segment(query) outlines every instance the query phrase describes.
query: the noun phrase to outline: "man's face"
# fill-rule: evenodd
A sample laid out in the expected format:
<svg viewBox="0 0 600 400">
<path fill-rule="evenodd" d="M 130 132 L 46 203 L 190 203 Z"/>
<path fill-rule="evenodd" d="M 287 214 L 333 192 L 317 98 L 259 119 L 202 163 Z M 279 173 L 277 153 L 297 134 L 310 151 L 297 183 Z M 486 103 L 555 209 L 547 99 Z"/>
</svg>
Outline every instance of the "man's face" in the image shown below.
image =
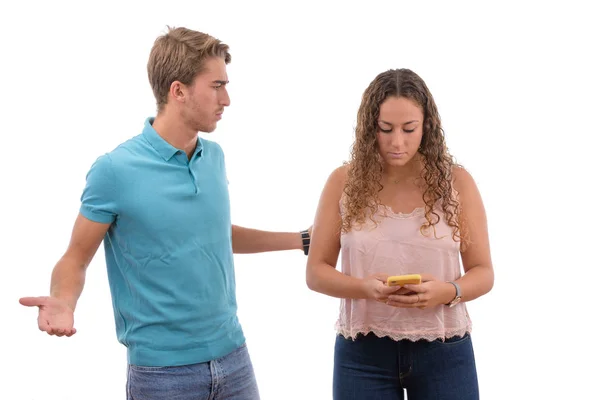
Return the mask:
<svg viewBox="0 0 600 400">
<path fill-rule="evenodd" d="M 228 80 L 225 61 L 219 57 L 213 57 L 205 61 L 203 71 L 196 76 L 191 85 L 181 87 L 185 95 L 185 100 L 181 109 L 181 115 L 184 119 L 186 124 L 196 131 L 205 132 L 213 132 L 216 128 L 217 122 L 221 119 L 224 108 L 230 105 L 230 99 L 226 87 Z"/>
</svg>

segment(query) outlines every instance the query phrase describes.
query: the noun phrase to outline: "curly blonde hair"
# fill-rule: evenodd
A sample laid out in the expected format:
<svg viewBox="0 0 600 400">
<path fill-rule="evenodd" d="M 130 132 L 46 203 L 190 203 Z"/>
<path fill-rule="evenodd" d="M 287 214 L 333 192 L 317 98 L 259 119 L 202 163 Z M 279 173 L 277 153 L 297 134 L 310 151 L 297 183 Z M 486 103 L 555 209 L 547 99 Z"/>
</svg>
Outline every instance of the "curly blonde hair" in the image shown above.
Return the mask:
<svg viewBox="0 0 600 400">
<path fill-rule="evenodd" d="M 420 106 L 424 115 L 422 140 L 418 152 L 422 159 L 423 167 L 420 176 L 423 183 L 423 200 L 425 204 L 425 221 L 421 228 L 422 234 L 430 229 L 435 230 L 435 226 L 441 219 L 435 206 L 439 204 L 446 221 L 453 230 L 452 236 L 454 240 L 461 243 L 461 249 L 466 245 L 466 231 L 460 217 L 460 204 L 453 193 L 452 174 L 453 167 L 457 165 L 448 151 L 445 141 L 440 117 L 432 95 L 425 83 L 417 74 L 408 69 L 395 69 L 380 73 L 370 84 L 365 91 L 358 111 L 354 142 L 351 153 L 351 159 L 348 163 L 348 176 L 344 189 L 344 212 L 342 218 L 342 232 L 348 232 L 355 226 L 363 226 L 368 216 L 375 225 L 374 215 L 381 204 L 378 194 L 383 188 L 382 184 L 383 168 L 377 143 L 378 119 L 381 105 L 388 97 L 400 97 L 410 99 Z"/>
</svg>

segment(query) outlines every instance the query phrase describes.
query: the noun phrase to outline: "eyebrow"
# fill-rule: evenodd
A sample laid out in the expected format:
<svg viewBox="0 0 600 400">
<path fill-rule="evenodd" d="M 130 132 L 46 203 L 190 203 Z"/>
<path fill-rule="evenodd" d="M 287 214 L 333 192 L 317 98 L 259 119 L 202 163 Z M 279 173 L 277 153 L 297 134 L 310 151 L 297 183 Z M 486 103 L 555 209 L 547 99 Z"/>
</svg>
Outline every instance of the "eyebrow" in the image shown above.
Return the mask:
<svg viewBox="0 0 600 400">
<path fill-rule="evenodd" d="M 420 122 L 417 120 L 413 120 L 406 122 L 401 125 L 406 125 L 416 122 Z M 394 124 L 381 120 L 378 121 L 387 125 L 392 125 Z"/>
<path fill-rule="evenodd" d="M 228 84 L 229 82 L 230 81 L 216 80 L 212 82 L 214 83 L 224 85 Z"/>
</svg>

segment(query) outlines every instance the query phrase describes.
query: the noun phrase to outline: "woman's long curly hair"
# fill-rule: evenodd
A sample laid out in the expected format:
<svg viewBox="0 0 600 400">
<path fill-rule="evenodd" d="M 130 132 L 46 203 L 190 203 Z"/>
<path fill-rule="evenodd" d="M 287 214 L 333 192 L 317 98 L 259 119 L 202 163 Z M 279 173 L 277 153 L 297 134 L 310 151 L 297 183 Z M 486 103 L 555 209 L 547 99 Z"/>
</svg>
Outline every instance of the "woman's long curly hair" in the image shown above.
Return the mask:
<svg viewBox="0 0 600 400">
<path fill-rule="evenodd" d="M 424 115 L 422 140 L 418 152 L 422 160 L 421 180 L 423 184 L 423 200 L 425 204 L 425 221 L 421 228 L 422 235 L 431 229 L 435 232 L 435 226 L 440 220 L 439 210 L 443 214 L 447 223 L 453 230 L 452 236 L 455 241 L 460 242 L 462 248 L 466 243 L 466 234 L 460 215 L 460 205 L 453 193 L 452 176 L 452 169 L 456 165 L 447 149 L 440 117 L 432 95 L 425 83 L 417 74 L 408 69 L 395 69 L 381 73 L 373 80 L 365 91 L 358 111 L 354 142 L 349 163 L 348 177 L 344 190 L 345 195 L 342 222 L 342 232 L 349 232 L 354 225 L 362 226 L 368 216 L 376 224 L 374 216 L 381 204 L 378 194 L 382 189 L 383 164 L 381 160 L 377 141 L 378 121 L 381 105 L 388 97 L 400 97 L 410 99 L 420 106 Z"/>
</svg>

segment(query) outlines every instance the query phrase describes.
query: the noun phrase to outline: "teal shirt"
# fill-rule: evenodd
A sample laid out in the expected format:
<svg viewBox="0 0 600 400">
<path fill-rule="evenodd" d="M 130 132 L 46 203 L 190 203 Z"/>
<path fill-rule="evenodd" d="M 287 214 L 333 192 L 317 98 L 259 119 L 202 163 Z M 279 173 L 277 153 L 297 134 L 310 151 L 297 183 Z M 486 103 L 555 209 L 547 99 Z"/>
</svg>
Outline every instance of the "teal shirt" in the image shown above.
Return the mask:
<svg viewBox="0 0 600 400">
<path fill-rule="evenodd" d="M 200 138 L 189 162 L 185 153 L 164 141 L 152 127 L 153 118 L 148 118 L 145 123 L 143 132 L 98 158 L 87 174 L 87 182 L 81 198 L 81 214 L 90 220 L 111 225 L 104 239 L 104 247 L 118 340 L 128 348 L 128 359 L 131 364 L 146 366 L 177 366 L 204 362 L 224 356 L 243 344 L 245 340 L 237 315 L 229 197 L 223 151 L 217 143 Z"/>
</svg>

